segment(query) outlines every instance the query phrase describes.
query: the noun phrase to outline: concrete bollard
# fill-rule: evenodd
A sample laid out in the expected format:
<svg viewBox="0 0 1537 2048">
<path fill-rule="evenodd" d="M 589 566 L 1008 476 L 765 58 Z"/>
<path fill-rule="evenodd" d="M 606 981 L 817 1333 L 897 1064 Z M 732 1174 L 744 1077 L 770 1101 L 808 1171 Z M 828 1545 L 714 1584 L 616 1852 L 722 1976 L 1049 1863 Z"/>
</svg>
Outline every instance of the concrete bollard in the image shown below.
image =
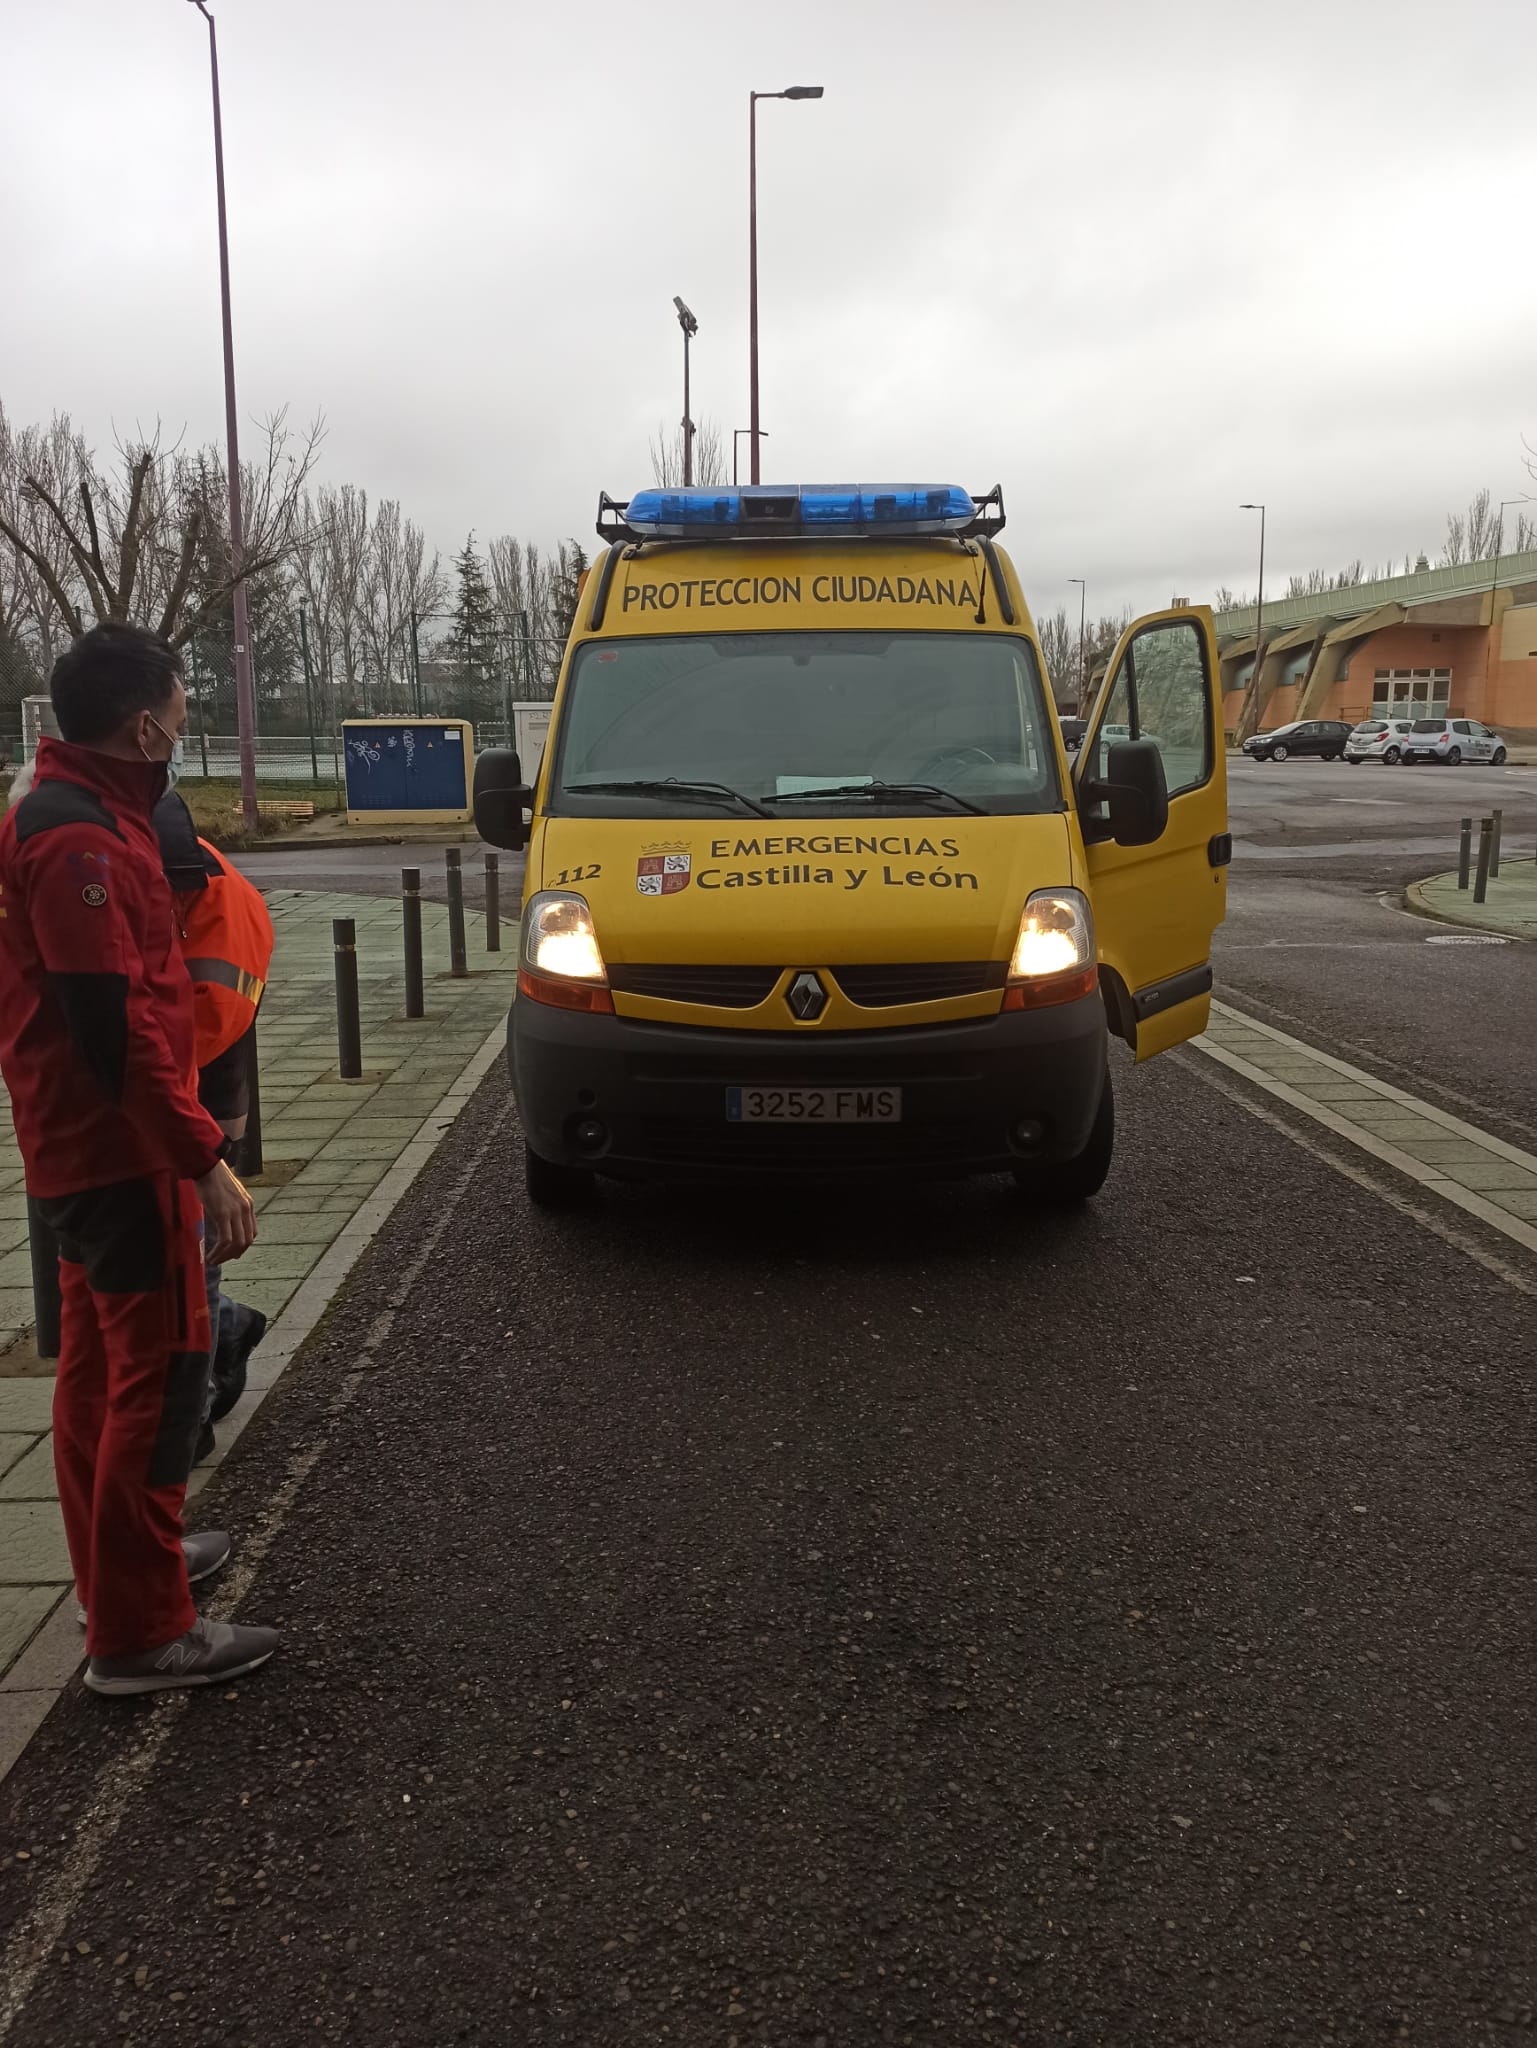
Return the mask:
<svg viewBox="0 0 1537 2048">
<path fill-rule="evenodd" d="M 347 918 L 333 919 L 333 934 L 338 1044 L 338 1072 L 343 1079 L 360 1078 L 362 1071 L 361 1033 L 355 920 Z"/>
<path fill-rule="evenodd" d="M 499 857 L 493 853 L 485 855 L 485 890 L 486 950 L 490 952 L 500 952 L 499 877 Z"/>
<path fill-rule="evenodd" d="M 1465 891 L 1469 886 L 1471 859 L 1471 843 L 1473 822 L 1470 817 L 1464 817 L 1461 821 L 1457 888 Z"/>
<path fill-rule="evenodd" d="M 419 868 L 402 869 L 402 895 L 404 962 L 406 993 L 405 1014 L 408 1019 L 421 1019 L 425 1016 L 422 935 L 421 881 Z"/>
<path fill-rule="evenodd" d="M 1493 836 L 1493 820 L 1486 817 L 1481 822 L 1477 870 L 1473 899 L 1475 903 L 1482 904 L 1486 901 Z"/>
<path fill-rule="evenodd" d="M 457 847 L 446 850 L 446 876 L 449 916 L 451 969 L 451 978 L 466 978 L 468 973 L 466 947 L 461 853 Z"/>
</svg>

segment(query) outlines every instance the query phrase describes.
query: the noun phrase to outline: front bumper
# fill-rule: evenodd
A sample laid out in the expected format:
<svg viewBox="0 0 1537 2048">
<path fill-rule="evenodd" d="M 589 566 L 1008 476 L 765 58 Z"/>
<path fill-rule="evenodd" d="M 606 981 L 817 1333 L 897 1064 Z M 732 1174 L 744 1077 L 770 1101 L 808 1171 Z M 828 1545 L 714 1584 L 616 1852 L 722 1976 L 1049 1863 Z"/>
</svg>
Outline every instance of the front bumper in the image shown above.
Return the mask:
<svg viewBox="0 0 1537 2048">
<path fill-rule="evenodd" d="M 520 997 L 509 1018 L 508 1063 L 528 1143 L 538 1155 L 622 1179 L 739 1180 L 801 1176 L 962 1175 L 1075 1157 L 1087 1143 L 1106 1073 L 1106 1019 L 1098 993 L 1057 1007 L 952 1023 L 856 1032 L 747 1033 L 566 1012 Z M 733 1086 L 902 1088 L 902 1122 L 891 1124 L 746 1124 L 727 1121 L 726 1089 Z M 1011 1133 L 1025 1119 L 1044 1125 L 1044 1137 L 1033 1145 L 1017 1143 Z M 602 1141 L 578 1142 L 580 1126 L 602 1126 Z"/>
</svg>

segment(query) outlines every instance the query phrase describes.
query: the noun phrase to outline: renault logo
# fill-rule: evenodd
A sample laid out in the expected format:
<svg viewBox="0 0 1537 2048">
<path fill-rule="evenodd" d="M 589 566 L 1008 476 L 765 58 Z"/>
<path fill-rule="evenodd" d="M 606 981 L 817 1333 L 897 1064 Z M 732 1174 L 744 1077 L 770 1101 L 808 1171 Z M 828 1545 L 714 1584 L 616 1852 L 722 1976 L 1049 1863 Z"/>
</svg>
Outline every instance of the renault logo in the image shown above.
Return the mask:
<svg viewBox="0 0 1537 2048">
<path fill-rule="evenodd" d="M 814 972 L 803 970 L 794 976 L 786 993 L 786 1000 L 794 1016 L 801 1022 L 814 1022 L 821 1014 L 827 1003 L 826 992 L 819 978 Z"/>
</svg>

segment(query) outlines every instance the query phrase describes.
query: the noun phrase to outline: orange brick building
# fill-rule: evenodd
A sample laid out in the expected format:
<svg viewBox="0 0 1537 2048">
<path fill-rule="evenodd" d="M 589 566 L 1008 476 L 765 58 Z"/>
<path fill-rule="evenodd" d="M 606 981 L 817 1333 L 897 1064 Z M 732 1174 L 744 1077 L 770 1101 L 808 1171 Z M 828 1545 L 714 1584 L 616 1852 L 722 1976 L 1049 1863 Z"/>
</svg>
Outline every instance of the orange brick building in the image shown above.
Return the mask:
<svg viewBox="0 0 1537 2048">
<path fill-rule="evenodd" d="M 1219 614 L 1216 619 L 1226 692 L 1224 725 L 1239 738 L 1301 718 L 1452 715 L 1476 718 L 1514 739 L 1537 739 L 1537 551 L 1491 561 L 1430 570 L 1346 589 L 1265 604 L 1260 627 L 1258 697 L 1253 692 L 1256 646 L 1255 607 Z"/>
</svg>

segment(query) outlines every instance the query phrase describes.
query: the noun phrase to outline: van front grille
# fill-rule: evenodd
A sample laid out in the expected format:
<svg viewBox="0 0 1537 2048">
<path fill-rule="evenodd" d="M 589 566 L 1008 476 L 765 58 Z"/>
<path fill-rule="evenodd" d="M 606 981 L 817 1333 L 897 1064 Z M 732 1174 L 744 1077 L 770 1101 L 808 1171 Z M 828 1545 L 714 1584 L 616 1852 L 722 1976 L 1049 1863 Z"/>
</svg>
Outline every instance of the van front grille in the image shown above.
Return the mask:
<svg viewBox="0 0 1537 2048">
<path fill-rule="evenodd" d="M 861 1007 L 885 1007 L 962 997 L 1003 987 L 1007 975 L 1006 962 L 943 962 L 939 963 L 904 963 L 831 967 L 830 972 L 848 999 Z"/>
<path fill-rule="evenodd" d="M 654 999 L 719 1008 L 753 1008 L 766 1001 L 783 973 L 780 967 L 700 964 L 645 964 L 612 966 L 609 971 L 609 986 L 616 991 Z"/>
</svg>

